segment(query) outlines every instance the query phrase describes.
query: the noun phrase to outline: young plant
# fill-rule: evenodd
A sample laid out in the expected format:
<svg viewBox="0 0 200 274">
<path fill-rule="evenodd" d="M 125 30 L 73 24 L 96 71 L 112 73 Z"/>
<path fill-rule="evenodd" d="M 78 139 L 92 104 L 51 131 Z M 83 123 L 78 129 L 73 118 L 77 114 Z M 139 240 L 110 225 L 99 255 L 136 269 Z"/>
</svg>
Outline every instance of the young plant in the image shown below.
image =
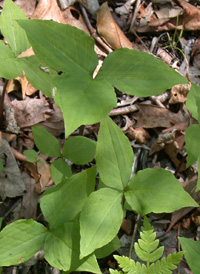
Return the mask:
<svg viewBox="0 0 200 274">
<path fill-rule="evenodd" d="M 11 0 L 5 0 L 0 22 L 1 30 L 11 47 L 5 45 L 2 40 L 0 47 L 3 65 L 0 69 L 0 77 L 10 78 L 20 75 L 24 71 L 30 83 L 49 97 L 53 97 L 63 113 L 65 125 L 65 135 L 67 139 L 61 152 L 59 141 L 45 130 L 37 126 L 33 127 L 34 141 L 39 150 L 50 157 L 56 157 L 51 166 L 51 173 L 56 186 L 44 192 L 41 198 L 41 210 L 45 219 L 48 223 L 48 230 L 44 225 L 32 220 L 19 220 L 8 225 L 0 232 L 0 266 L 18 265 L 33 256 L 43 245 L 45 253 L 45 259 L 54 267 L 64 271 L 88 271 L 94 273 L 101 273 L 95 258 L 109 254 L 120 244 L 116 237 L 127 208 L 133 210 L 142 215 L 150 213 L 172 212 L 182 207 L 195 207 L 199 205 L 184 191 L 179 182 L 170 172 L 163 169 L 146 169 L 139 172 L 130 180 L 133 158 L 133 151 L 128 139 L 108 115 L 111 109 L 116 106 L 116 97 L 114 87 L 131 95 L 146 96 L 160 94 L 173 85 L 188 82 L 183 77 L 156 58 L 146 53 L 127 49 L 120 49 L 108 55 L 94 80 L 93 74 L 98 62 L 97 56 L 94 50 L 94 41 L 82 31 L 70 26 L 50 21 L 34 20 L 28 20 L 19 14 L 15 18 L 15 13 L 19 10 Z M 68 137 L 72 132 L 83 124 L 92 124 L 100 121 L 100 127 L 97 143 L 84 137 Z M 68 159 L 76 164 L 83 164 L 93 159 L 96 153 L 96 165 L 81 172 L 73 175 L 65 160 Z M 15 43 L 21 35 L 25 36 L 35 52 L 35 56 L 23 58 L 16 58 L 19 53 L 29 46 L 22 41 Z M 96 171 L 98 171 L 102 187 L 95 191 Z M 5 19 L 8 15 L 11 20 L 9 25 Z M 34 160 L 36 155 L 31 151 Z M 18 69 L 13 71 L 13 65 Z"/>
<path fill-rule="evenodd" d="M 122 273 L 131 274 L 165 274 L 169 274 L 178 267 L 176 266 L 180 261 L 184 253 L 183 251 L 181 252 L 170 254 L 166 257 L 162 257 L 164 250 L 163 246 L 158 248 L 159 240 L 156 240 L 156 234 L 153 227 L 150 224 L 146 216 L 144 220 L 143 226 L 140 233 L 140 238 L 137 243 L 134 244 L 136 254 L 140 260 L 146 262 L 146 264 L 140 263 L 133 260 L 127 257 L 114 255 L 114 256 L 118 263 L 122 271 L 119 271 L 110 269 L 110 274 L 124 274 Z"/>
</svg>

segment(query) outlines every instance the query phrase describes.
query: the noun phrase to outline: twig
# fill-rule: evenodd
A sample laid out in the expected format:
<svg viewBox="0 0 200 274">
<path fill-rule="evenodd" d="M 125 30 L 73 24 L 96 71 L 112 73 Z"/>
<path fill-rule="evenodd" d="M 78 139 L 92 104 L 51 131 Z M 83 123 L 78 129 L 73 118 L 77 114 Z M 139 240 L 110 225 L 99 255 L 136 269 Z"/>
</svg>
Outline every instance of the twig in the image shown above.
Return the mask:
<svg viewBox="0 0 200 274">
<path fill-rule="evenodd" d="M 141 217 L 139 213 L 137 216 L 136 222 L 134 228 L 132 239 L 130 248 L 129 253 L 129 257 L 131 260 L 132 254 L 132 252 L 135 240 L 137 230 L 139 222 Z"/>
<path fill-rule="evenodd" d="M 130 32 L 133 28 L 136 18 L 138 12 L 141 6 L 141 0 L 137 0 L 135 6 L 134 14 L 133 15 L 130 26 L 129 31 Z"/>
<path fill-rule="evenodd" d="M 85 8 L 80 4 L 81 9 L 85 22 L 92 37 L 109 53 L 112 52 L 112 49 L 106 44 L 103 41 L 97 34 L 95 29 L 92 26 L 90 22 Z"/>
<path fill-rule="evenodd" d="M 138 110 L 136 106 L 135 105 L 132 105 L 124 107 L 114 109 L 113 108 L 109 114 L 109 116 L 114 116 L 121 115 L 137 111 Z"/>
</svg>

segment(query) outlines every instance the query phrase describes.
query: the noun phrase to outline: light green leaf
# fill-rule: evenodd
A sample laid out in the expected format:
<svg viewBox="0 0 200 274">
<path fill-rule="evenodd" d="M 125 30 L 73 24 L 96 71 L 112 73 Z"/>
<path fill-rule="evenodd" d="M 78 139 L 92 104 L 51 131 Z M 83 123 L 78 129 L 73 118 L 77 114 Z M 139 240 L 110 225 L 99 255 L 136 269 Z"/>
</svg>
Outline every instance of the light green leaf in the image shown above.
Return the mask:
<svg viewBox="0 0 200 274">
<path fill-rule="evenodd" d="M 7 79 L 11 79 L 21 75 L 22 73 L 22 69 L 21 64 L 19 61 L 19 59 L 15 58 L 15 57 L 14 53 L 10 50 L 9 46 L 7 45 L 2 41 L 0 41 L 0 64 L 1 62 L 0 71 L 0 76 Z"/>
<path fill-rule="evenodd" d="M 96 142 L 90 139 L 83 136 L 72 136 L 65 141 L 62 152 L 63 157 L 64 157 L 76 164 L 81 165 L 85 164 L 93 160 L 96 150 Z"/>
<path fill-rule="evenodd" d="M 120 269 L 121 267 L 123 271 L 122 273 L 133 274 L 148 274 L 146 265 L 142 264 L 138 263 L 140 262 L 135 263 L 135 261 L 125 256 L 122 256 L 114 255 L 114 257 L 117 261 L 119 265 Z"/>
<path fill-rule="evenodd" d="M 42 196 L 40 205 L 45 218 L 49 223 L 50 227 L 53 228 L 58 226 L 68 221 L 73 220 L 83 207 L 91 191 L 94 191 L 96 170 L 94 166 L 91 168 L 86 170 L 80 173 L 78 173 L 67 179 L 55 187 L 48 190 Z"/>
<path fill-rule="evenodd" d="M 95 251 L 94 253 L 98 260 L 99 259 L 106 257 L 111 254 L 121 246 L 121 243 L 118 237 L 116 236 L 111 242 L 104 246 L 96 250 Z"/>
<path fill-rule="evenodd" d="M 20 59 L 21 63 L 22 63 L 23 69 L 25 72 L 26 77 L 31 84 L 37 89 L 42 91 L 42 93 L 51 98 L 52 97 L 53 81 L 54 77 L 58 76 L 57 75 L 57 73 L 53 70 L 52 69 L 47 72 L 46 72 L 40 68 L 42 67 L 41 63 L 36 56 L 31 56 L 29 57 Z"/>
<path fill-rule="evenodd" d="M 72 176 L 72 172 L 70 166 L 63 160 L 65 159 L 60 158 L 58 159 L 56 159 L 51 165 L 50 170 L 51 176 L 55 184 L 59 184 L 60 183 L 66 179 Z"/>
<path fill-rule="evenodd" d="M 37 157 L 38 155 L 36 151 L 31 149 L 32 150 L 28 150 L 24 151 L 24 155 L 25 155 L 28 162 L 32 162 L 33 163 L 37 161 Z"/>
<path fill-rule="evenodd" d="M 85 124 L 92 124 L 98 122 L 105 117 L 116 104 L 116 96 L 113 87 L 107 82 L 103 80 L 94 80 L 89 76 L 81 74 L 72 74 L 68 75 L 64 74 L 55 78 L 55 86 L 57 89 L 55 99 L 55 101 L 60 108 L 63 114 L 65 122 L 65 133 L 66 137 L 75 130 L 78 126 Z"/>
<path fill-rule="evenodd" d="M 59 139 L 57 139 L 45 129 L 39 126 L 33 126 L 32 129 L 33 134 L 34 138 L 34 141 L 37 147 L 40 151 L 42 153 L 51 157 L 60 157 L 61 155 L 60 148 L 60 144 L 58 140 Z"/>
<path fill-rule="evenodd" d="M 187 128 L 185 136 L 186 148 L 188 154 L 187 163 L 187 167 L 188 167 L 197 161 L 198 161 L 198 173 L 200 170 L 200 156 L 199 152 L 200 146 L 199 139 L 200 141 L 200 128 L 199 124 L 193 124 L 195 125 L 191 125 Z M 196 191 L 200 190 L 200 175 L 198 178 L 197 184 Z"/>
<path fill-rule="evenodd" d="M 157 213 L 166 212 L 172 212 L 179 209 L 183 207 L 197 207 L 198 205 L 182 187 L 179 182 L 170 171 L 158 168 L 159 169 L 151 169 L 149 168 L 138 172 L 130 181 L 125 193 L 125 197 L 127 202 L 133 210 L 142 215 L 145 215 L 151 212 Z"/>
<path fill-rule="evenodd" d="M 109 54 L 105 60 L 102 67 L 97 75 L 97 79 L 104 79 L 110 82 L 114 86 L 121 91 L 125 92 L 131 95 L 139 96 L 144 97 L 153 95 L 157 95 L 162 93 L 176 84 L 184 83 L 188 83 L 188 81 L 178 73 L 163 62 L 154 57 L 154 56 L 147 53 L 129 49 L 121 48 Z"/>
<path fill-rule="evenodd" d="M 178 237 L 179 240 L 181 244 L 182 248 L 184 252 L 185 257 L 188 264 L 191 269 L 193 274 L 199 274 L 200 264 L 200 259 L 199 261 L 200 255 L 200 242 L 199 242 L 189 239 L 181 237 Z"/>
<path fill-rule="evenodd" d="M 123 133 L 119 127 L 108 117 L 101 122 L 99 133 L 98 135 L 97 150 L 96 155 L 97 169 L 100 173 L 100 177 L 104 185 L 121 190 L 123 190 L 126 186 L 130 177 L 133 161 L 133 151 L 131 147 L 128 139 Z"/>
<path fill-rule="evenodd" d="M 84 206 L 81 212 L 80 217 L 80 223 L 81 245 L 81 252 L 80 259 L 90 254 L 95 250 L 107 244 L 115 237 L 119 230 L 123 218 L 122 197 L 123 194 L 118 191 L 109 188 L 105 188 L 92 193 L 89 197 Z"/>
<path fill-rule="evenodd" d="M 25 23 L 26 22 L 28 21 L 25 15 L 21 9 L 15 4 L 14 4 L 12 0 L 6 0 L 5 2 L 4 0 L 3 10 L 1 14 L 0 21 L 1 32 L 8 42 L 13 51 L 15 55 L 16 56 L 30 47 L 30 43 L 28 41 L 25 31 L 17 24 L 16 20 L 20 19 L 24 19 Z"/>
<path fill-rule="evenodd" d="M 0 233 L 0 266 L 4 266 L 17 265 L 22 263 L 26 261 L 34 255 L 38 251 L 39 251 L 43 244 L 47 233 L 47 229 L 42 225 L 32 220 L 19 220 L 6 226 Z"/>
<path fill-rule="evenodd" d="M 45 254 L 45 258 L 50 264 L 52 266 L 61 270 L 72 272 L 73 271 L 85 271 L 95 273 L 101 273 L 96 260 L 95 256 L 93 255 L 88 256 L 81 260 L 79 259 L 80 251 L 80 234 L 79 227 L 78 223 L 74 222 L 75 223 L 69 222 L 60 226 L 55 229 L 51 230 L 46 238 L 44 248 Z"/>
<path fill-rule="evenodd" d="M 193 82 L 190 90 L 187 96 L 186 106 L 187 108 L 191 113 L 193 117 L 197 120 L 198 120 L 198 108 L 197 103 L 198 105 L 197 100 L 198 102 L 197 98 L 200 98 L 200 87 L 196 85 Z"/>
<path fill-rule="evenodd" d="M 84 75 L 83 77 L 88 75 L 92 76 L 93 72 L 96 67 L 98 63 L 98 59 L 96 54 L 94 51 L 94 40 L 90 37 L 83 31 L 79 29 L 72 26 L 51 21 L 45 20 L 30 20 L 26 21 L 20 20 L 18 22 L 21 27 L 25 30 L 29 40 L 37 57 L 47 65 L 48 67 L 58 71 L 62 71 L 72 73 L 77 76 L 78 82 L 80 79 L 80 75 Z M 77 109 L 77 105 L 73 107 Z"/>
</svg>

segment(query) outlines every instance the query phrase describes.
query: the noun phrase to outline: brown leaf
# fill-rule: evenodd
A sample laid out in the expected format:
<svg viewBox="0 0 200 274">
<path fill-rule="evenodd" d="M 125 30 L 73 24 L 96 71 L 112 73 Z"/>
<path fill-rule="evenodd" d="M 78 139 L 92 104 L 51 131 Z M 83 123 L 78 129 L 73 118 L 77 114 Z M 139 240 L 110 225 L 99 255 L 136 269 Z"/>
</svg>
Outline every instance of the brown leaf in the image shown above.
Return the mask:
<svg viewBox="0 0 200 274">
<path fill-rule="evenodd" d="M 22 0 L 16 0 L 15 3 L 18 7 L 20 7 L 27 17 L 30 17 L 33 13 L 35 9 L 36 5 L 36 2 L 38 1 L 34 0 L 30 0 L 26 1 Z"/>
<path fill-rule="evenodd" d="M 187 95 L 191 87 L 191 84 L 178 84 L 174 86 L 173 86 L 171 90 L 171 97 L 169 101 L 169 104 L 173 104 L 182 103 L 186 102 L 187 98 Z"/>
<path fill-rule="evenodd" d="M 37 6 L 35 11 L 31 17 L 31 19 L 35 19 L 52 20 L 60 23 L 67 24 L 74 26 L 84 31 L 88 34 L 89 34 L 89 32 L 82 17 L 80 13 L 76 8 L 70 7 L 67 9 L 63 11 L 60 8 L 56 0 L 40 0 Z"/>
<path fill-rule="evenodd" d="M 19 127 L 22 128 L 30 127 L 44 121 L 51 116 L 52 115 L 50 115 L 52 111 L 50 108 L 48 103 L 44 97 L 40 99 L 26 97 L 25 100 L 21 101 L 16 100 L 12 101 L 12 106 L 14 107 L 16 120 Z"/>
<path fill-rule="evenodd" d="M 9 144 L 4 140 L 0 140 L 0 157 L 4 168 L 3 172 L 0 172 L 0 195 L 3 201 L 7 197 L 14 197 L 22 195 L 25 190 L 25 186 L 16 161 L 11 151 Z"/>
<path fill-rule="evenodd" d="M 181 122 L 185 122 L 185 117 L 181 111 L 177 113 L 172 112 L 165 108 L 160 107 L 155 105 L 145 104 L 136 104 L 136 108 L 137 107 L 139 111 L 132 114 L 132 117 L 137 120 L 136 127 L 152 128 L 161 127 L 167 128 L 172 126 L 174 124 Z"/>
<path fill-rule="evenodd" d="M 107 1 L 100 6 L 100 7 L 97 12 L 97 29 L 100 36 L 114 49 L 122 48 L 126 48 L 133 49 L 133 45 L 132 44 L 124 34 L 122 31 L 118 26 L 114 20 L 109 9 Z"/>
<path fill-rule="evenodd" d="M 192 59 L 192 62 L 194 66 L 200 70 L 200 38 L 198 38 L 195 42 L 194 46 L 193 47 L 191 55 Z"/>
<path fill-rule="evenodd" d="M 135 140 L 140 143 L 143 144 L 147 144 L 147 143 L 151 138 L 148 132 L 144 128 L 140 127 L 132 128 L 134 127 L 130 126 L 127 132 L 127 135 L 130 140 Z"/>
</svg>

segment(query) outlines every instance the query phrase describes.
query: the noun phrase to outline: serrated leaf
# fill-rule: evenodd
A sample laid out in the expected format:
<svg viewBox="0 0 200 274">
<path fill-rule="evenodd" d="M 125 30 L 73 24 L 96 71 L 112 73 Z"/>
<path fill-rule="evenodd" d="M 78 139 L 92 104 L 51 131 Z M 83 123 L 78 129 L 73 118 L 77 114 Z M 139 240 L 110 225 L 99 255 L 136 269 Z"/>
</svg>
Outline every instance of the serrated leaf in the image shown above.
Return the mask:
<svg viewBox="0 0 200 274">
<path fill-rule="evenodd" d="M 36 151 L 32 149 L 24 151 L 24 155 L 25 155 L 28 162 L 32 162 L 33 163 L 37 161 L 37 159 L 38 155 Z"/>
<path fill-rule="evenodd" d="M 102 67 L 97 75 L 97 79 L 104 79 L 108 81 L 119 90 L 135 96 L 145 97 L 153 95 L 157 95 L 162 93 L 176 84 L 184 83 L 188 83 L 188 81 L 178 73 L 163 62 L 154 57 L 154 56 L 147 53 L 129 49 L 121 48 L 109 54 L 105 60 Z"/>
<path fill-rule="evenodd" d="M 183 249 L 186 260 L 188 264 L 191 269 L 193 274 L 199 274 L 200 264 L 200 259 L 199 261 L 200 255 L 200 242 L 185 238 L 181 237 L 178 237 L 179 240 Z"/>
<path fill-rule="evenodd" d="M 122 197 L 122 193 L 112 189 L 105 188 L 92 193 L 89 197 L 84 206 L 81 212 L 80 217 L 80 223 L 81 245 L 81 252 L 80 259 L 90 254 L 95 250 L 105 245 L 111 241 L 115 237 L 119 230 L 123 218 Z"/>
<path fill-rule="evenodd" d="M 0 64 L 1 62 L 0 71 L 0 76 L 7 79 L 11 79 L 21 75 L 22 73 L 22 69 L 21 64 L 17 58 L 15 58 L 15 56 L 13 52 L 11 50 L 8 45 L 4 45 L 6 44 L 2 41 L 0 41 Z"/>
<path fill-rule="evenodd" d="M 59 139 L 57 139 L 45 129 L 39 126 L 33 126 L 32 129 L 33 134 L 34 138 L 34 141 L 37 147 L 40 151 L 42 153 L 51 157 L 60 157 L 61 155 L 60 148 L 60 144 L 58 140 Z"/>
<path fill-rule="evenodd" d="M 61 270 L 72 272 L 73 271 L 86 271 L 94 273 L 101 273 L 96 260 L 95 256 L 93 255 L 88 256 L 81 260 L 79 259 L 80 249 L 80 234 L 79 227 L 78 223 L 74 222 L 68 222 L 60 226 L 55 229 L 51 230 L 47 236 L 44 244 L 45 258 L 50 264 L 52 266 Z"/>
<path fill-rule="evenodd" d="M 91 168 L 86 170 L 80 173 L 74 175 L 68 179 L 59 184 L 54 188 L 47 190 L 42 196 L 40 205 L 45 218 L 49 223 L 50 227 L 53 228 L 58 226 L 68 221 L 73 220 L 83 207 L 90 193 L 94 190 L 95 184 L 95 179 L 96 171 L 95 166 Z"/>
<path fill-rule="evenodd" d="M 81 125 L 89 124 L 93 124 L 99 121 L 105 117 L 116 104 L 116 96 L 113 88 L 107 81 L 101 80 L 94 80 L 89 76 L 81 74 L 75 73 L 77 74 L 64 74 L 56 78 L 54 84 L 57 89 L 55 99 L 55 101 L 60 108 L 63 114 L 65 122 L 65 133 L 66 137 Z"/>
<path fill-rule="evenodd" d="M 123 133 L 119 127 L 108 117 L 101 122 L 98 138 L 96 156 L 97 168 L 98 172 L 99 170 L 101 180 L 103 181 L 104 185 L 115 188 L 116 189 L 123 190 L 127 184 L 130 177 L 133 161 L 133 151 L 131 147 L 128 139 Z"/>
<path fill-rule="evenodd" d="M 174 271 L 177 267 L 177 265 L 181 260 L 184 253 L 185 252 L 179 252 L 177 253 L 169 254 L 166 259 L 164 256 L 163 258 L 155 263 L 151 264 L 150 267 L 150 274 L 171 274 L 173 269 Z"/>
<path fill-rule="evenodd" d="M 98 59 L 96 54 L 94 51 L 94 40 L 90 37 L 83 31 L 72 26 L 51 21 L 45 20 L 31 20 L 27 21 L 19 20 L 18 22 L 21 27 L 25 30 L 29 40 L 37 57 L 47 65 L 48 67 L 58 71 L 62 71 L 72 73 L 77 76 L 77 81 L 81 80 L 79 76 L 84 74 L 84 76 L 90 75 L 91 76 L 98 63 Z"/>
<path fill-rule="evenodd" d="M 26 261 L 34 255 L 38 251 L 39 251 L 43 244 L 47 233 L 47 229 L 42 225 L 32 220 L 19 220 L 6 226 L 0 233 L 0 266 L 4 266 L 17 265 L 22 263 Z"/>
<path fill-rule="evenodd" d="M 129 274 L 147 274 L 147 270 L 146 265 L 142 264 L 138 263 L 140 262 L 135 263 L 135 261 L 125 256 L 122 256 L 114 255 L 114 257 L 117 261 L 119 265 L 120 268 L 122 268 L 123 272 Z"/>
<path fill-rule="evenodd" d="M 30 43 L 28 41 L 25 31 L 18 25 L 16 20 L 20 19 L 24 19 L 26 23 L 28 20 L 22 10 L 15 4 L 14 4 L 12 0 L 6 0 L 5 2 L 4 0 L 3 10 L 1 14 L 0 21 L 1 32 L 8 42 L 13 51 L 15 55 L 16 56 L 30 47 Z"/>
<path fill-rule="evenodd" d="M 72 176 L 72 172 L 70 166 L 63 160 L 65 159 L 60 158 L 55 160 L 54 160 L 51 165 L 50 170 L 51 176 L 55 184 L 59 184 L 60 183 L 66 179 Z"/>
<path fill-rule="evenodd" d="M 63 146 L 62 153 L 63 156 L 71 161 L 76 164 L 81 165 L 85 164 L 93 160 L 96 150 L 96 142 L 90 139 L 83 136 L 72 136 L 66 140 Z"/>
<path fill-rule="evenodd" d="M 130 181 L 125 193 L 125 197 L 127 202 L 133 210 L 142 215 L 145 215 L 151 212 L 157 213 L 166 212 L 172 212 L 179 209 L 183 207 L 197 207 L 198 205 L 182 187 L 179 182 L 170 171 L 158 168 L 159 169 L 152 169 L 148 168 L 138 172 Z"/>
<path fill-rule="evenodd" d="M 106 257 L 111 254 L 121 246 L 121 243 L 118 237 L 116 236 L 111 242 L 104 246 L 96 250 L 95 251 L 94 253 L 98 260 L 99 259 Z"/>
<path fill-rule="evenodd" d="M 27 79 L 29 83 L 37 89 L 42 91 L 42 93 L 51 98 L 52 97 L 53 81 L 54 77 L 58 76 L 57 75 L 57 74 L 54 70 L 50 69 L 49 72 L 46 72 L 41 69 L 42 65 L 41 63 L 36 56 L 32 56 L 28 57 L 19 59 L 23 66 L 23 69 L 25 73 Z"/>
</svg>

